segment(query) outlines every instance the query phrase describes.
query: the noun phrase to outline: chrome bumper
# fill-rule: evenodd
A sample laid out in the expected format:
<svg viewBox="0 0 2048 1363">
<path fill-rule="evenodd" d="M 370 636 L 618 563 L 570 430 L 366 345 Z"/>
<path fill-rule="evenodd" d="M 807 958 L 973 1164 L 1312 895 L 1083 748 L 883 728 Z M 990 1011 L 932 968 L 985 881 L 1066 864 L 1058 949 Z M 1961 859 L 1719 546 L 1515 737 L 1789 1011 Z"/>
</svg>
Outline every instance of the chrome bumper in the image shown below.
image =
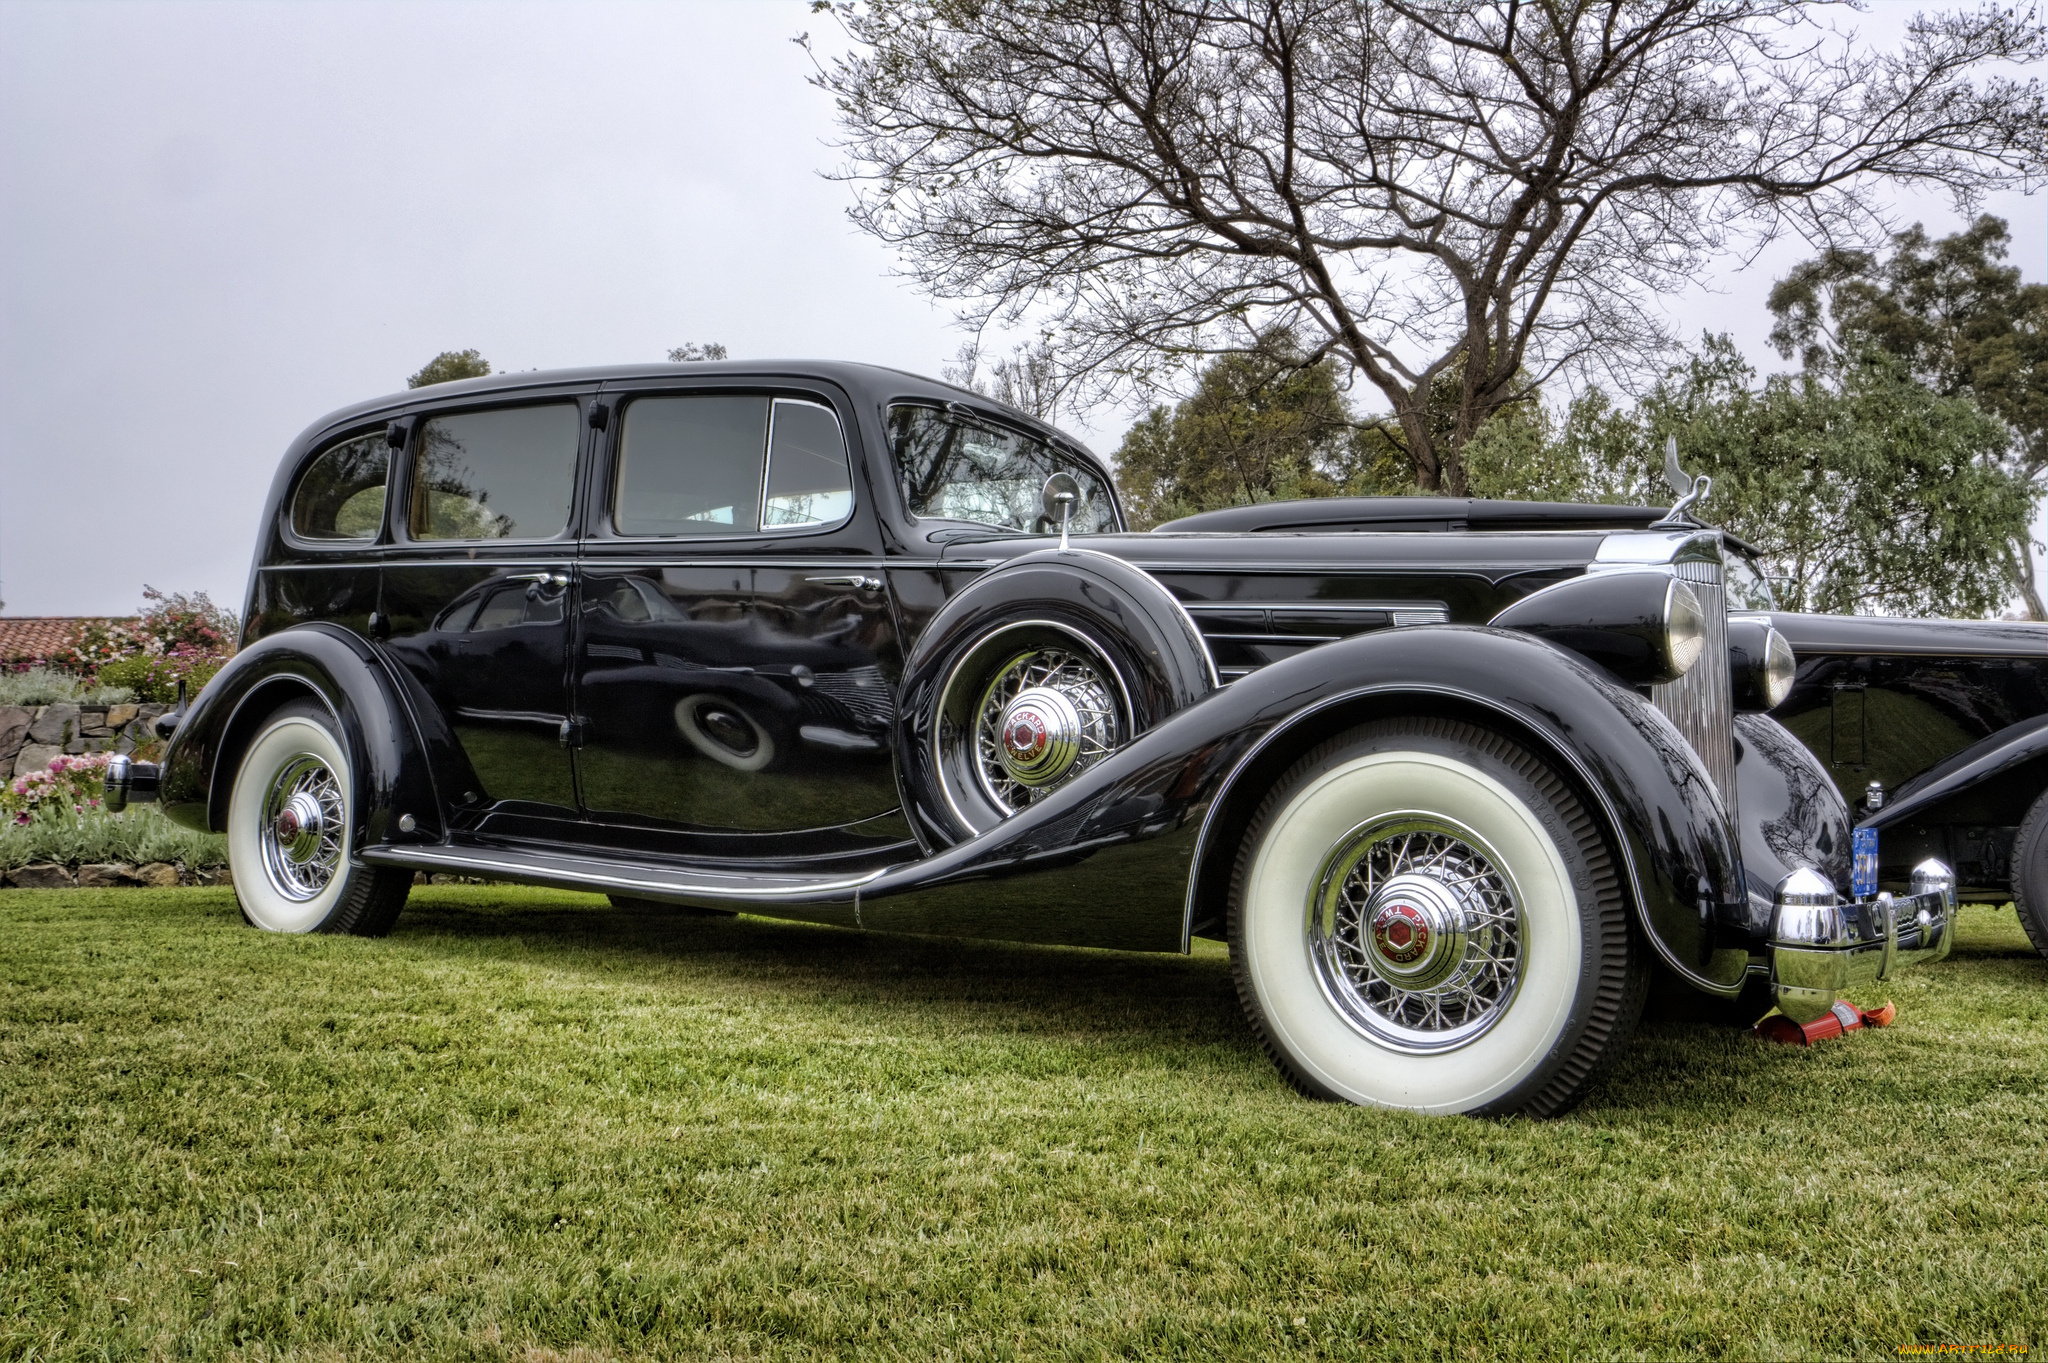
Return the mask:
<svg viewBox="0 0 2048 1363">
<path fill-rule="evenodd" d="M 131 803 L 156 801 L 158 794 L 160 770 L 156 763 L 138 762 L 126 756 L 116 756 L 111 759 L 104 775 L 103 803 L 107 812 L 120 813 Z"/>
<path fill-rule="evenodd" d="M 1795 871 L 1778 884 L 1768 956 L 1775 1001 L 1780 1011 L 1797 1023 L 1807 1023 L 1824 1015 L 1843 992 L 1887 979 L 1899 968 L 1943 959 L 1952 947 L 1955 909 L 1954 875 L 1944 864 L 1930 859 L 1914 869 L 1911 894 L 1902 897 L 1882 892 L 1869 899 L 1843 902 L 1826 879 L 1812 870 Z"/>
</svg>

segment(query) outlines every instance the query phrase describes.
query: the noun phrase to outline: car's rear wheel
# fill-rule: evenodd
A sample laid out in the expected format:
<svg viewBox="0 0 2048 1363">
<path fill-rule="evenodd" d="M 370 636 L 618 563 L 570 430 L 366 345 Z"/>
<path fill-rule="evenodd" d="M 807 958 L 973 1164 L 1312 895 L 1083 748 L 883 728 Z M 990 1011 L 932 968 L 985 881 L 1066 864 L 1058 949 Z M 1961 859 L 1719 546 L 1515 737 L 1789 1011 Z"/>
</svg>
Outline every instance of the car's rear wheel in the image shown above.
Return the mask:
<svg viewBox="0 0 2048 1363">
<path fill-rule="evenodd" d="M 2048 956 L 2048 792 L 2037 798 L 2022 822 L 2013 847 L 2011 884 L 2015 907 L 2020 923 L 2035 947 L 2044 956 Z"/>
<path fill-rule="evenodd" d="M 351 764 L 331 715 L 315 701 L 291 701 L 267 718 L 241 756 L 229 798 L 227 840 L 235 892 L 246 921 L 267 931 L 344 933 L 377 937 L 389 931 L 410 892 L 411 871 L 363 866 L 349 857 L 358 811 Z"/>
<path fill-rule="evenodd" d="M 1448 719 L 1410 719 L 1373 722 L 1333 738 L 1303 756 L 1271 790 L 1243 841 L 1231 888 L 1228 934 L 1241 1001 L 1271 1057 L 1310 1096 L 1436 1113 L 1552 1115 L 1581 1100 L 1641 1014 L 1647 974 L 1610 851 L 1596 824 L 1567 784 L 1528 751 L 1490 731 Z"/>
</svg>

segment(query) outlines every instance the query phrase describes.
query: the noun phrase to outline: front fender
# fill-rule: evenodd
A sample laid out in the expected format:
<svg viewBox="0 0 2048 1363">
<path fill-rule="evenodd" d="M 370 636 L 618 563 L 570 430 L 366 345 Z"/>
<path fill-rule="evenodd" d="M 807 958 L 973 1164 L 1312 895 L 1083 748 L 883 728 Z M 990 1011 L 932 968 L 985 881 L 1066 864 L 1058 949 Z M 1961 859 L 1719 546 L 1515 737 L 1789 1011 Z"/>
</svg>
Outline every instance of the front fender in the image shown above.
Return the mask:
<svg viewBox="0 0 2048 1363">
<path fill-rule="evenodd" d="M 335 717 L 354 767 L 354 785 L 358 795 L 352 851 L 395 840 L 397 815 L 413 814 L 417 826 L 408 841 L 439 837 L 442 811 L 423 746 L 389 672 L 364 640 L 337 626 L 314 623 L 268 635 L 242 650 L 209 682 L 177 728 L 164 757 L 159 797 L 169 818 L 201 831 L 224 831 L 235 763 L 263 718 L 290 699 L 310 695 Z"/>
<path fill-rule="evenodd" d="M 893 868 L 860 889 L 857 912 L 866 927 L 1152 950 L 1185 949 L 1190 933 L 1218 931 L 1237 842 L 1259 800 L 1301 752 L 1351 724 L 1397 715 L 1450 714 L 1503 728 L 1559 765 L 1588 795 L 1618 849 L 1637 915 L 1659 956 L 1699 987 L 1727 994 L 1739 989 L 1749 960 L 1745 896 L 1725 813 L 1699 760 L 1663 714 L 1588 662 L 1533 637 L 1483 626 L 1434 626 L 1385 631 L 1333 643 L 1268 666 L 1180 711 L 1059 791 L 987 832 L 922 862 Z"/>
</svg>

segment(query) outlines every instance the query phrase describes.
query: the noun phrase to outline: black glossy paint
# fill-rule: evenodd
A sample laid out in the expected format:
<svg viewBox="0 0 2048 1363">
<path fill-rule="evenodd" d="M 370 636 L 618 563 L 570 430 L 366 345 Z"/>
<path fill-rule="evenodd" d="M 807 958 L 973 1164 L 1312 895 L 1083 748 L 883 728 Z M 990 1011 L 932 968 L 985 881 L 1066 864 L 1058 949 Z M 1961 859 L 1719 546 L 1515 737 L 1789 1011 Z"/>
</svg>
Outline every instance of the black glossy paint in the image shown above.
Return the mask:
<svg viewBox="0 0 2048 1363">
<path fill-rule="evenodd" d="M 1895 890 L 1906 888 L 1912 866 L 1931 855 L 1953 866 L 1966 897 L 1999 900 L 2009 897 L 2012 843 L 2026 810 L 2048 785 L 2048 762 L 2033 760 L 2030 736 L 2048 711 L 2048 626 L 2022 622 L 1975 622 L 1777 614 L 1770 618 L 1793 647 L 1799 663 L 1794 688 L 1772 714 L 1815 754 L 1849 804 L 1860 810 L 1870 781 L 1886 791 L 1886 807 L 1870 822 L 1880 829 L 1880 884 Z"/>
<path fill-rule="evenodd" d="M 181 816 L 217 823 L 239 743 L 288 686 L 330 698 L 371 795 L 359 850 L 383 864 L 447 868 L 499 858 L 500 873 L 557 884 L 641 886 L 656 898 L 754 901 L 767 912 L 888 927 L 1168 950 L 1217 927 L 1237 839 L 1262 793 L 1303 750 L 1350 725 L 1387 714 L 1454 714 L 1507 732 L 1579 784 L 1623 850 L 1644 924 L 1668 962 L 1707 989 L 1736 988 L 1761 938 L 1755 908 L 1708 776 L 1667 719 L 1596 663 L 1526 633 L 1482 627 L 1534 591 L 1581 578 L 1608 533 L 1637 526 L 1644 511 L 1439 502 L 1342 505 L 1258 511 L 1254 534 L 1192 528 L 1079 537 L 1065 556 L 1048 540 L 908 516 L 889 475 L 883 418 L 893 402 L 988 404 L 962 389 L 866 365 L 768 363 L 616 368 L 490 378 L 413 391 L 334 413 L 295 441 L 275 480 L 250 591 L 245 653 L 210 686 L 174 745 L 165 783 Z M 1037 606 L 1113 624 L 1145 703 L 1135 742 L 1023 813 L 970 840 L 920 810 L 914 714 L 948 648 L 996 612 Z M 670 537 L 619 534 L 610 510 L 623 413 L 645 393 L 793 395 L 830 406 L 844 429 L 854 484 L 853 513 L 844 523 L 789 533 Z M 570 526 L 548 542 L 410 542 L 402 513 L 420 426 L 434 413 L 568 399 L 587 414 Z M 400 433 L 385 522 L 372 542 L 310 544 L 292 538 L 285 511 L 298 470 L 332 441 L 391 426 Z M 777 754 L 754 771 L 707 759 L 677 727 L 677 705 L 692 697 L 742 756 L 758 726 Z M 1785 817 L 1824 842 L 1840 820 L 1799 806 L 1798 763 L 1761 761 L 1782 787 Z M 472 611 L 506 590 L 530 594 L 531 610 Z M 1006 411 L 995 418 L 1068 444 L 1043 424 Z M 921 856 L 899 804 L 904 790 L 927 848 Z M 1203 644 L 1231 686 L 1210 693 Z M 421 820 L 416 842 L 395 833 L 397 811 Z"/>
<path fill-rule="evenodd" d="M 336 719 L 354 763 L 359 803 L 354 847 L 437 838 L 442 834 L 441 802 L 432 773 L 430 756 L 400 683 L 365 641 L 336 625 L 315 623 L 258 640 L 241 650 L 206 686 L 180 725 L 163 763 L 159 798 L 168 817 L 190 828 L 222 831 L 234 763 L 264 717 L 287 701 L 308 696 L 320 700 Z M 412 837 L 397 832 L 396 817 L 410 812 L 419 826 Z"/>
<path fill-rule="evenodd" d="M 930 850 L 960 843 L 998 816 L 975 818 L 951 807 L 941 787 L 928 737 L 935 731 L 942 688 L 955 666 L 975 643 L 1007 625 L 1039 620 L 1071 628 L 1100 648 L 1122 678 L 1133 733 L 1142 733 L 1210 692 L 1216 684 L 1213 669 L 1190 620 L 1158 583 L 1122 560 L 1091 549 L 1040 549 L 975 578 L 954 596 L 921 633 L 904 675 L 895 742 L 905 807 L 921 844 Z"/>
<path fill-rule="evenodd" d="M 1594 661 L 1633 686 L 1673 680 L 1667 649 L 1666 605 L 1673 589 L 1673 578 L 1657 571 L 1603 573 L 1569 580 L 1544 589 L 1509 606 L 1491 621 L 1495 626 L 1531 634 Z"/>
<path fill-rule="evenodd" d="M 913 865 L 893 868 L 858 893 L 864 926 L 1156 950 L 1177 946 L 1183 933 L 1217 934 L 1237 837 L 1266 788 L 1302 752 L 1355 723 L 1398 714 L 1449 714 L 1468 718 L 1529 744 L 1587 792 L 1615 831 L 1637 888 L 1644 921 L 1668 963 L 1718 991 L 1736 988 L 1761 940 L 1707 775 L 1668 719 L 1586 661 L 1522 634 L 1482 628 L 1396 630 L 1349 640 L 1273 665 L 1173 716 L 1129 747 L 987 834 Z"/>
</svg>

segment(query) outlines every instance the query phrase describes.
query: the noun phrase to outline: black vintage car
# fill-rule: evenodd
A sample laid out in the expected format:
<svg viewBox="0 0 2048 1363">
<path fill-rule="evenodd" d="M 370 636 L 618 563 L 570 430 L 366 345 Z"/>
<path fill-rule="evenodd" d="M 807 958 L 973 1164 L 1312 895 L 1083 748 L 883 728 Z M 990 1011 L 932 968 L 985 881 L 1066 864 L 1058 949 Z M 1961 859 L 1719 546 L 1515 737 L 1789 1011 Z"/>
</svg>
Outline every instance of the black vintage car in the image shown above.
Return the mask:
<svg viewBox="0 0 2048 1363">
<path fill-rule="evenodd" d="M 1227 937 L 1247 1016 L 1285 1074 L 1317 1096 L 1437 1112 L 1554 1114 L 1579 1099 L 1637 1020 L 1653 973 L 1753 1020 L 1772 1005 L 1810 1021 L 1849 990 L 1950 950 L 1954 881 L 1931 856 L 1888 891 L 1852 862 L 1852 811 L 1828 768 L 1768 713 L 1793 683 L 1793 652 L 1752 600 L 1739 553 L 1686 512 L 1401 498 L 1253 507 L 1127 534 L 1103 465 L 1061 433 L 971 392 L 884 368 L 832 363 L 720 363 L 523 374 L 435 386 L 336 412 L 291 446 L 271 488 L 248 592 L 244 648 L 178 719 L 161 769 L 126 763 L 110 774 L 110 802 L 154 796 L 181 823 L 226 832 L 243 913 L 266 930 L 383 933 L 421 870 L 605 891 L 623 902 L 758 912 L 858 928 L 1176 952 L 1198 935 Z"/>
</svg>

